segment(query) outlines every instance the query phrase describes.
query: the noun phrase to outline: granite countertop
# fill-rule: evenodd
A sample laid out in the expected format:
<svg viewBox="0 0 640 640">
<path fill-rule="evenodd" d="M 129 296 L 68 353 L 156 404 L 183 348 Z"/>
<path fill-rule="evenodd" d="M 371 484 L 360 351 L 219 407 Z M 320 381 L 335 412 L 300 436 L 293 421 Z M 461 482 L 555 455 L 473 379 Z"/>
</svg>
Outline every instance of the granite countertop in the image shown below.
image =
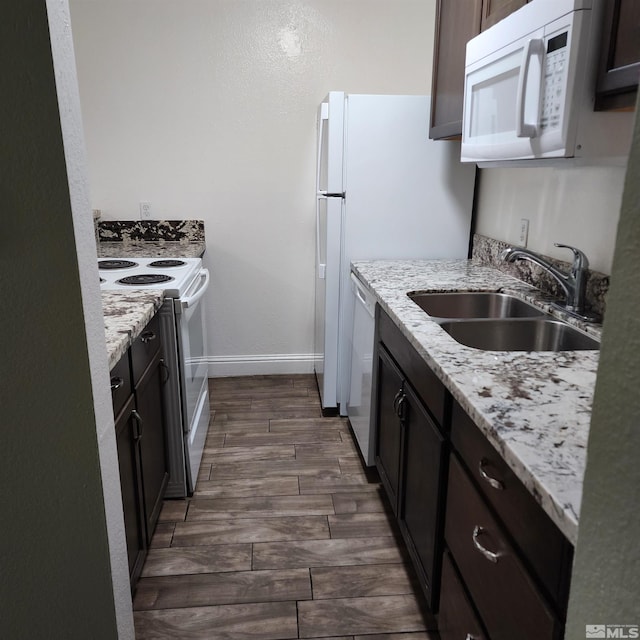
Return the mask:
<svg viewBox="0 0 640 640">
<path fill-rule="evenodd" d="M 105 291 L 101 293 L 108 358 L 109 371 L 116 365 L 132 343 L 140 334 L 162 304 L 164 299 L 164 294 L 162 290 L 137 290 L 127 291 Z"/>
<path fill-rule="evenodd" d="M 516 294 L 549 310 L 538 290 L 495 269 L 465 260 L 445 261 L 417 261 L 357 261 L 351 266 L 394 322 L 430 366 L 571 543 L 576 543 L 592 403 L 599 355 L 598 351 L 552 352 L 506 352 L 477 350 L 458 343 L 406 296 L 408 291 L 431 291 L 498 290 Z M 587 328 L 588 332 L 599 338 L 600 326 Z"/>
<path fill-rule="evenodd" d="M 97 245 L 98 258 L 129 258 L 133 257 L 164 258 L 193 258 L 202 257 L 206 247 L 204 241 L 189 241 L 191 242 L 162 240 L 150 241 L 146 240 L 138 241 L 109 241 L 101 240 Z"/>
</svg>

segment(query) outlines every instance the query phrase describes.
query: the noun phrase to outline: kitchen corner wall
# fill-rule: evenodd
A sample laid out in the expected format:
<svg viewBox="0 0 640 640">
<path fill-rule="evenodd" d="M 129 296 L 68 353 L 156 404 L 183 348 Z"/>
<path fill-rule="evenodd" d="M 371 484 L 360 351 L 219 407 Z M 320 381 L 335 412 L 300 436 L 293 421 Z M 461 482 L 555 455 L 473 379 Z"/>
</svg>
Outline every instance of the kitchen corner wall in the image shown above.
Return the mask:
<svg viewBox="0 0 640 640">
<path fill-rule="evenodd" d="M 140 200 L 150 202 L 154 218 L 204 219 L 207 239 L 206 264 L 213 274 L 208 303 L 210 375 L 312 371 L 315 234 L 316 107 L 330 89 L 361 93 L 429 94 L 436 0 L 89 0 L 71 0 L 71 13 L 89 165 L 92 207 L 102 210 L 103 219 L 136 219 Z"/>
<path fill-rule="evenodd" d="M 528 247 L 545 255 L 569 262 L 572 256 L 568 250 L 554 247 L 554 242 L 572 245 L 582 249 L 589 258 L 591 268 L 610 275 L 626 169 L 622 167 L 575 167 L 567 165 L 550 168 L 537 168 L 481 169 L 480 173 L 475 230 L 479 234 L 519 246 L 520 224 L 522 217 L 529 220 L 529 232 Z"/>
</svg>

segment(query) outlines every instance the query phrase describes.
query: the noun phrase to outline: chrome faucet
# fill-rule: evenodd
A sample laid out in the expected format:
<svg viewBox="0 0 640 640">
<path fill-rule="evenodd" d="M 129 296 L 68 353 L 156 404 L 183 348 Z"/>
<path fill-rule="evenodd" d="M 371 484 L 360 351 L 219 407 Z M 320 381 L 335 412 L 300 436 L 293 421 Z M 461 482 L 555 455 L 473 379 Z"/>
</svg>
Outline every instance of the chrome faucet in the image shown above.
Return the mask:
<svg viewBox="0 0 640 640">
<path fill-rule="evenodd" d="M 537 253 L 520 247 L 509 247 L 502 252 L 501 257 L 502 261 L 513 262 L 520 259 L 528 260 L 538 265 L 556 279 L 564 292 L 566 299 L 566 304 L 553 303 L 556 307 L 584 321 L 597 322 L 600 318 L 584 310 L 585 296 L 586 274 L 589 264 L 587 257 L 581 250 L 565 244 L 553 243 L 558 247 L 570 249 L 574 253 L 572 267 L 568 273 L 564 273 Z"/>
</svg>

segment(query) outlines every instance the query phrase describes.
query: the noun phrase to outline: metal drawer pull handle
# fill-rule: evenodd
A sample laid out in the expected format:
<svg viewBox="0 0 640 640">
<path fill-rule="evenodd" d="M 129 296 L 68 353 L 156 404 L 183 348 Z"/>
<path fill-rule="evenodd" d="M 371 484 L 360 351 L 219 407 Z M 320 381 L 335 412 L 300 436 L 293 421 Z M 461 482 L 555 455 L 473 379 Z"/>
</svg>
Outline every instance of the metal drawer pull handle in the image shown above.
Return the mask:
<svg viewBox="0 0 640 640">
<path fill-rule="evenodd" d="M 398 402 L 397 409 L 397 413 L 398 417 L 402 422 L 405 418 L 405 411 L 404 411 L 406 399 L 406 395 L 403 394 L 400 398 Z"/>
<path fill-rule="evenodd" d="M 482 458 L 479 463 L 479 472 L 481 476 L 489 485 L 495 489 L 499 490 L 503 490 L 504 486 L 503 482 L 488 475 L 484 469 L 484 467 L 488 464 L 488 460 L 486 458 Z"/>
<path fill-rule="evenodd" d="M 470 633 L 469 632 L 466 636 L 465 640 L 479 640 L 478 636 L 473 635 Z"/>
<path fill-rule="evenodd" d="M 167 382 L 170 378 L 170 370 L 166 363 L 165 362 L 162 358 L 159 362 L 159 366 L 163 369 L 166 375 L 165 379 L 163 380 L 163 384 Z"/>
<path fill-rule="evenodd" d="M 472 537 L 473 543 L 476 549 L 486 558 L 493 563 L 497 563 L 499 558 L 501 554 L 496 552 L 492 552 L 488 550 L 481 545 L 478 540 L 479 535 L 483 533 L 484 529 L 477 525 L 474 528 Z"/>
<path fill-rule="evenodd" d="M 394 397 L 393 404 L 394 413 L 395 412 L 397 416 L 398 414 L 398 404 L 403 394 L 403 390 L 404 389 L 400 388 Z"/>
<path fill-rule="evenodd" d="M 144 331 L 141 335 L 141 341 L 146 344 L 157 338 L 156 334 L 152 331 Z"/>
<path fill-rule="evenodd" d="M 138 411 L 134 409 L 131 414 L 134 420 L 135 424 L 134 439 L 139 440 L 142 436 L 142 429 L 144 424 L 143 420 Z"/>
<path fill-rule="evenodd" d="M 111 389 L 113 392 L 123 386 L 124 382 L 123 378 L 121 377 L 112 377 L 110 381 Z"/>
</svg>

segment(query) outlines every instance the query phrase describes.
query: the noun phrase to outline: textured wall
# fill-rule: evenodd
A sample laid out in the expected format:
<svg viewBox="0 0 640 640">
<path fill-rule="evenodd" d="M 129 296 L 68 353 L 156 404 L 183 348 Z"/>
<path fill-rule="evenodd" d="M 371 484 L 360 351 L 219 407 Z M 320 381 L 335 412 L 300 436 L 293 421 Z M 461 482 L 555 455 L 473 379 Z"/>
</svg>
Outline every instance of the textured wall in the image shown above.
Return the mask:
<svg viewBox="0 0 640 640">
<path fill-rule="evenodd" d="M 88 148 L 92 206 L 103 210 L 103 218 L 130 219 L 138 217 L 138 201 L 150 200 L 155 216 L 205 219 L 207 238 L 206 262 L 212 272 L 212 287 L 208 299 L 210 352 L 218 364 L 213 369 L 248 373 L 261 370 L 308 369 L 313 345 L 313 310 L 315 231 L 315 125 L 317 105 L 328 91 L 429 94 L 436 0 L 126 0 L 93 1 L 71 0 L 82 108 Z"/>
<path fill-rule="evenodd" d="M 520 220 L 526 217 L 530 222 L 528 247 L 546 255 L 570 262 L 571 254 L 568 250 L 555 248 L 552 243 L 557 242 L 576 246 L 586 253 L 593 269 L 610 275 L 625 172 L 624 167 L 564 167 L 559 168 L 509 169 L 480 169 L 476 232 L 511 244 L 519 244 Z"/>
<path fill-rule="evenodd" d="M 602 348 L 594 401 L 578 541 L 575 560 L 566 640 L 582 640 L 585 636 L 585 624 L 640 624 L 640 465 L 638 461 L 640 441 L 640 301 L 640 120 L 637 119 L 622 203 L 608 303 L 608 310 L 603 330 Z"/>
</svg>

